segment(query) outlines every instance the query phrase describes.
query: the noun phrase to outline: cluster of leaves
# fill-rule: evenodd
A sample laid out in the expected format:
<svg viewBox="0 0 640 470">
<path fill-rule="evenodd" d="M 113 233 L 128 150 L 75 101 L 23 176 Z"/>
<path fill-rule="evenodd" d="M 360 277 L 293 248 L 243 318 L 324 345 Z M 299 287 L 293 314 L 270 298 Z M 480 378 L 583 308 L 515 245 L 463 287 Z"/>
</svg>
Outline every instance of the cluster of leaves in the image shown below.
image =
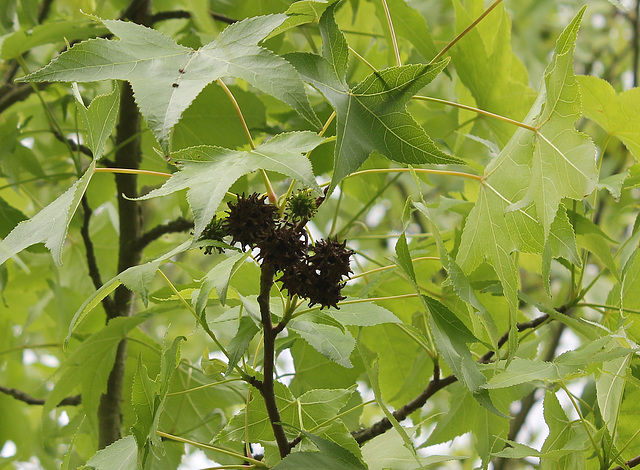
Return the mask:
<svg viewBox="0 0 640 470">
<path fill-rule="evenodd" d="M 146 12 L 151 2 L 39 2 L 10 1 L 0 18 L 3 81 L 0 85 L 0 249 L 1 331 L 0 406 L 3 421 L 26 425 L 1 428 L 2 458 L 12 462 L 36 458 L 44 468 L 175 468 L 186 454 L 184 443 L 199 447 L 224 468 L 415 469 L 460 459 L 463 466 L 527 467 L 535 458 L 542 468 L 627 468 L 640 462 L 638 403 L 639 282 L 640 94 L 637 87 L 622 91 L 624 66 L 636 81 L 637 67 L 624 51 L 640 49 L 637 27 L 632 47 L 627 47 L 625 18 L 639 21 L 618 2 L 594 1 L 588 13 L 581 2 L 508 2 L 415 0 L 194 2 L 178 0 Z M 537 401 L 549 433 L 540 447 L 519 432 Z M 431 452 L 433 446 L 454 440 L 457 449 L 443 456 Z M 609 27 L 578 37 L 579 29 L 603 20 Z M 574 73 L 604 68 L 609 80 Z M 255 260 L 231 245 L 260 250 Z M 251 442 L 264 446 L 264 458 L 252 455 Z M 454 439 L 470 432 L 471 445 Z M 214 256 L 196 257 L 198 246 Z M 77 44 L 57 56 L 68 40 Z M 80 15 L 78 7 L 101 18 Z"/>
</svg>

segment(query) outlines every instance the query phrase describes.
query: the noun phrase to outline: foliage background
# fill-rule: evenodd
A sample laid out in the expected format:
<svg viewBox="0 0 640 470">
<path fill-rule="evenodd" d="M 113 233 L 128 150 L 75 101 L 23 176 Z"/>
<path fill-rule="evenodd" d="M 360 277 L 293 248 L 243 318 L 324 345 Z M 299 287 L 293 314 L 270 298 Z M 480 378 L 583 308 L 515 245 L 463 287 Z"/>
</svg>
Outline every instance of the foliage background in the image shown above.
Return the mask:
<svg viewBox="0 0 640 470">
<path fill-rule="evenodd" d="M 324 339 L 337 349 L 332 362 L 293 332 L 278 340 L 278 376 L 309 410 L 311 423 L 291 415 L 291 423 L 309 431 L 338 412 L 356 408 L 323 434 L 363 458 L 370 468 L 385 468 L 376 458 L 386 454 L 389 468 L 417 468 L 417 462 L 394 429 L 359 449 L 347 432 L 370 426 L 385 416 L 378 404 L 357 407 L 378 388 L 385 406 L 398 409 L 422 393 L 434 377 L 434 358 L 429 337 L 435 326 L 417 292 L 439 299 L 452 326 L 436 344 L 441 355 L 447 339 L 480 360 L 511 327 L 513 342 L 516 321 L 524 325 L 517 350 L 496 364 L 479 368 L 489 381 L 490 397 L 499 412 L 517 416 L 509 421 L 482 407 L 463 383 L 453 383 L 434 395 L 403 424 L 423 456 L 433 456 L 433 446 L 466 434 L 452 448 L 438 447 L 438 452 L 466 458 L 446 464 L 454 468 L 469 468 L 492 461 L 495 468 L 524 468 L 539 462 L 541 468 L 613 468 L 640 456 L 635 315 L 640 311 L 638 240 L 638 169 L 640 96 L 637 92 L 639 2 L 610 2 L 590 0 L 578 36 L 573 64 L 576 74 L 598 76 L 613 86 L 580 76 L 582 111 L 575 127 L 590 136 L 599 152 L 597 192 L 562 202 L 578 246 L 546 264 L 540 250 L 522 250 L 514 258 L 520 280 L 517 315 L 502 294 L 505 280 L 486 264 L 467 272 L 474 295 L 461 295 L 445 280 L 453 272 L 443 248 L 462 265 L 463 226 L 478 197 L 478 182 L 450 175 L 371 172 L 344 179 L 310 224 L 313 239 L 335 234 L 357 252 L 353 268 L 358 276 L 344 290 L 349 299 L 385 298 L 374 303 L 345 304 L 338 313 L 375 316 L 374 305 L 386 308 L 405 324 L 336 327 L 328 318 L 317 319 Z M 218 364 L 200 358 L 224 358 L 160 275 L 139 287 L 132 318 L 105 329 L 106 313 L 99 304 L 76 327 L 66 350 L 63 345 L 75 315 L 96 289 L 83 231 L 88 228 L 102 282 L 117 277 L 120 228 L 118 191 L 112 174 L 94 173 L 79 212 L 71 219 L 59 268 L 42 244 L 33 244 L 0 267 L 0 384 L 43 402 L 31 406 L 8 393 L 0 394 L 0 422 L 21 424 L 0 427 L 1 466 L 30 461 L 34 467 L 69 468 L 85 464 L 99 448 L 96 413 L 105 378 L 104 353 L 93 334 L 104 334 L 114 355 L 122 327 L 129 337 L 123 390 L 122 429 L 137 436 L 138 446 L 157 429 L 201 443 L 221 442 L 241 453 L 245 421 L 240 411 L 247 400 L 247 386 L 238 380 L 185 393 L 178 392 L 225 380 Z M 3 79 L 0 95 L 0 236 L 6 237 L 20 221 L 34 216 L 77 181 L 91 161 L 74 143 L 87 141 L 84 122 L 69 83 L 27 84 L 14 80 L 47 64 L 69 43 L 109 33 L 81 12 L 107 19 L 131 18 L 137 2 L 9 1 L 0 11 L 0 47 Z M 505 1 L 451 50 L 448 68 L 418 94 L 473 106 L 522 121 L 533 104 L 558 38 L 585 1 Z M 445 104 L 411 100 L 407 109 L 441 149 L 468 162 L 448 169 L 481 175 L 516 132 L 517 126 Z M 479 1 L 390 1 L 402 64 L 427 63 L 489 5 Z M 189 18 L 156 19 L 152 26 L 182 45 L 196 49 L 213 40 L 228 24 L 223 20 L 286 12 L 292 1 L 153 1 L 153 12 L 190 12 Z M 204 144 L 247 150 L 247 139 L 224 89 L 214 83 L 206 87 L 175 126 L 171 142 L 174 150 Z M 382 2 L 355 0 L 342 2 L 335 17 L 351 48 L 378 70 L 397 64 Z M 153 261 L 190 239 L 191 208 L 183 192 L 141 202 L 141 232 L 151 234 L 135 264 Z M 278 133 L 318 129 L 276 98 L 232 76 L 224 79 L 236 99 L 258 144 Z M 239 308 L 250 309 L 259 293 L 259 267 L 247 261 L 234 273 L 225 306 L 214 289 L 209 296 L 206 319 L 224 345 L 237 335 Z M 204 257 L 199 249 L 174 255 L 161 269 L 188 302 L 225 261 L 223 256 Z M 322 51 L 318 26 L 312 21 L 267 39 L 262 45 L 278 54 Z M 159 144 L 143 123 L 139 169 L 173 174 L 177 170 L 155 151 Z M 330 139 L 308 154 L 319 182 L 330 181 L 335 143 Z M 146 384 L 165 399 L 159 423 L 149 418 L 145 400 L 134 394 Z M 181 443 L 164 440 L 165 458 L 151 458 L 153 468 L 175 468 L 185 451 Z M 78 85 L 85 104 L 115 89 L 112 80 Z M 352 52 L 345 81 L 352 86 L 369 76 L 371 69 Z M 326 122 L 334 109 L 320 93 L 307 86 L 310 102 L 320 121 Z M 265 191 L 259 171 L 235 181 L 233 193 Z M 251 436 L 264 444 L 271 465 L 278 461 L 268 426 Z M 403 167 L 374 152 L 361 169 L 385 169 Z M 164 176 L 138 175 L 137 195 L 161 186 Z M 83 406 L 57 407 L 44 399 L 82 393 Z M 249 343 L 244 367 L 261 368 L 258 337 Z M 117 143 L 112 135 L 106 142 L 101 168 L 114 161 Z M 269 172 L 276 194 L 286 194 L 291 179 Z M 546 312 L 564 320 L 526 325 Z M 456 371 L 444 358 L 437 363 L 443 378 Z M 222 463 L 240 463 L 209 450 L 209 457 Z M 180 338 L 177 370 L 160 362 L 173 359 Z M 125 439 L 115 455 L 122 456 L 133 442 Z M 359 341 L 352 353 L 346 331 Z M 443 466 L 434 456 L 423 465 Z M 550 273 L 549 293 L 544 289 L 547 269 Z M 577 353 L 557 359 L 565 348 Z M 325 135 L 336 135 L 333 123 Z M 316 450 L 306 439 L 304 450 Z M 298 2 L 317 7 L 323 2 Z M 312 410 L 315 399 L 324 405 Z"/>
</svg>

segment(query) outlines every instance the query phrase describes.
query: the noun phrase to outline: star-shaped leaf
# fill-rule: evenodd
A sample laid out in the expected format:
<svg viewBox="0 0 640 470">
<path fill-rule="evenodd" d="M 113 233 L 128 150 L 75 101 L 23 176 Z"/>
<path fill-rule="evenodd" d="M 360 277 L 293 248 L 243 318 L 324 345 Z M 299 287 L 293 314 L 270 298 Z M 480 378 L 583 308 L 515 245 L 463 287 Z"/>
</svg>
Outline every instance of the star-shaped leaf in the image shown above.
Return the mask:
<svg viewBox="0 0 640 470">
<path fill-rule="evenodd" d="M 336 110 L 337 120 L 337 139 L 334 160 L 334 174 L 329 192 L 345 177 L 357 170 L 372 152 L 376 151 L 397 162 L 412 164 L 432 164 L 465 163 L 459 159 L 446 154 L 437 147 L 422 128 L 406 110 L 406 105 L 412 96 L 429 83 L 445 68 L 448 59 L 432 65 L 421 64 L 392 67 L 372 74 L 351 89 L 346 81 L 348 54 L 348 45 L 334 18 L 335 4 L 325 11 L 320 20 L 320 30 L 323 41 L 323 55 L 304 53 L 287 54 L 286 58 L 293 64 L 303 77 L 323 94 Z"/>
<path fill-rule="evenodd" d="M 519 128 L 496 159 L 487 167 L 476 204 L 467 219 L 456 261 L 467 274 L 485 260 L 492 265 L 501 282 L 513 314 L 517 307 L 518 271 L 513 255 L 514 251 L 542 253 L 546 243 L 550 243 L 551 256 L 569 256 L 562 245 L 567 245 L 567 224 L 559 222 L 556 226 L 562 233 L 551 231 L 563 198 L 580 200 L 594 189 L 597 179 L 597 170 L 595 166 L 595 147 L 589 138 L 573 129 L 580 114 L 580 93 L 573 69 L 573 50 L 584 8 L 574 19 L 558 39 L 554 56 L 545 73 L 543 88 L 524 122 L 537 131 Z M 516 315 L 511 315 L 513 329 Z"/>
<path fill-rule="evenodd" d="M 223 77 L 239 78 L 286 103 L 317 127 L 321 126 L 310 105 L 298 73 L 287 61 L 257 44 L 288 17 L 283 14 L 250 18 L 228 26 L 215 40 L 196 50 L 178 44 L 158 31 L 133 23 L 114 20 L 101 20 L 106 27 L 121 40 L 94 39 L 77 44 L 43 68 L 21 79 L 21 81 L 64 81 L 87 82 L 109 79 L 128 80 L 131 84 L 140 110 L 164 151 L 168 152 L 171 130 L 186 109 L 206 85 Z"/>
<path fill-rule="evenodd" d="M 185 149 L 172 154 L 173 158 L 181 165 L 181 170 L 177 172 L 161 187 L 152 191 L 141 199 L 163 196 L 188 188 L 187 197 L 195 218 L 194 239 L 197 240 L 202 231 L 214 216 L 226 192 L 238 178 L 259 169 L 274 171 L 291 177 L 321 193 L 315 180 L 310 162 L 302 154 L 310 151 L 324 140 L 313 132 L 305 131 L 280 134 L 253 150 L 238 151 L 215 146 L 201 146 Z"/>
</svg>

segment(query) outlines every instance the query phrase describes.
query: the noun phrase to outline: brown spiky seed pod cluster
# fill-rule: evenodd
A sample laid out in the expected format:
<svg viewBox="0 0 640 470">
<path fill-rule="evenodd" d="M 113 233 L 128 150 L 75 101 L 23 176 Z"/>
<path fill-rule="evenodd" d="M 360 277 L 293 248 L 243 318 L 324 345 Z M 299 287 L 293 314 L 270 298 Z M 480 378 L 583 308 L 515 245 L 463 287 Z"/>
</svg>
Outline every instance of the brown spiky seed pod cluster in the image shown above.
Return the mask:
<svg viewBox="0 0 640 470">
<path fill-rule="evenodd" d="M 278 280 L 291 296 L 295 295 L 309 300 L 309 305 L 321 304 L 321 308 L 332 306 L 338 308 L 337 303 L 345 298 L 340 292 L 351 272 L 350 265 L 350 257 L 354 252 L 346 248 L 346 242 L 341 243 L 336 239 L 321 240 L 312 246 L 308 246 L 304 225 L 315 212 L 317 201 L 307 192 L 298 192 L 291 200 L 284 218 L 278 218 L 278 208 L 266 202 L 266 196 L 260 196 L 255 193 L 248 196 L 240 195 L 236 202 L 228 202 L 228 215 L 222 222 L 222 228 L 232 239 L 231 244 L 239 243 L 243 249 L 259 248 L 258 259 L 271 264 L 280 275 Z"/>
</svg>

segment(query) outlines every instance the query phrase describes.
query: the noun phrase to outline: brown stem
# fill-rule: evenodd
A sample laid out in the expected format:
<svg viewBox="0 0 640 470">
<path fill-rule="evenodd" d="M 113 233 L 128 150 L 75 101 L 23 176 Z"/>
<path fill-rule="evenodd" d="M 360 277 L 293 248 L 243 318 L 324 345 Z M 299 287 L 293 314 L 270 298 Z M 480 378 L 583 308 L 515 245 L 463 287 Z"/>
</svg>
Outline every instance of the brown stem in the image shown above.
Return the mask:
<svg viewBox="0 0 640 470">
<path fill-rule="evenodd" d="M 95 288 L 98 289 L 103 285 L 96 258 L 93 243 L 90 236 L 89 229 L 90 220 L 92 215 L 92 211 L 88 203 L 86 195 L 84 195 L 81 201 L 83 209 L 83 222 L 80 230 L 84 242 L 89 274 Z M 115 316 L 115 307 L 112 300 L 108 295 L 102 301 L 103 306 L 109 317 Z"/>
<path fill-rule="evenodd" d="M 173 10 L 169 11 L 158 12 L 151 17 L 151 22 L 154 23 L 172 19 L 187 19 L 191 18 L 191 12 L 184 10 Z M 215 20 L 228 24 L 232 24 L 239 21 L 221 14 L 215 13 L 210 11 L 209 13 L 211 17 Z"/>
<path fill-rule="evenodd" d="M 415 411 L 423 407 L 429 398 L 442 389 L 458 380 L 454 375 L 450 375 L 444 378 L 439 379 L 440 370 L 434 366 L 434 377 L 420 395 L 413 400 L 392 413 L 398 422 L 402 421 Z M 352 432 L 352 435 L 358 443 L 360 445 L 389 430 L 392 426 L 391 422 L 386 417 L 370 426 L 370 427 Z M 532 329 L 539 326 L 549 319 L 549 315 L 545 314 L 531 321 L 517 324 L 517 330 L 521 332 L 528 329 Z M 489 363 L 495 354 L 495 351 L 489 351 L 478 359 L 478 363 Z M 503 346 L 508 340 L 508 331 L 500 339 L 498 343 L 499 347 Z M 567 310 L 563 307 L 557 309 L 561 314 Z"/>
<path fill-rule="evenodd" d="M 410 414 L 424 406 L 429 398 L 440 390 L 457 381 L 457 379 L 453 374 L 438 380 L 431 380 L 422 393 L 413 400 L 392 413 L 395 419 L 399 422 L 407 418 Z M 385 432 L 392 428 L 392 425 L 388 418 L 385 417 L 368 428 L 356 431 L 351 433 L 360 446 L 364 443 Z"/>
<path fill-rule="evenodd" d="M 165 224 L 159 225 L 146 232 L 139 237 L 135 245 L 136 249 L 141 250 L 149 244 L 163 235 L 170 233 L 187 231 L 193 228 L 193 221 L 180 217 Z"/>
<path fill-rule="evenodd" d="M 263 372 L 264 376 L 262 386 L 259 390 L 264 400 L 273 431 L 279 450 L 281 458 L 286 457 L 289 453 L 291 448 L 283 428 L 280 415 L 276 400 L 274 385 L 275 351 L 275 341 L 277 334 L 273 327 L 270 309 L 270 292 L 274 282 L 274 276 L 275 272 L 272 264 L 264 260 L 261 267 L 260 288 L 260 293 L 258 297 L 258 302 L 260 309 L 264 340 L 263 349 L 264 358 L 263 365 Z"/>
<path fill-rule="evenodd" d="M 640 465 L 640 455 L 639 455 L 625 462 L 626 467 L 631 468 L 635 467 L 639 465 Z M 623 470 L 623 466 L 618 466 L 611 470 Z"/>
<path fill-rule="evenodd" d="M 45 399 L 41 399 L 35 398 L 24 392 L 20 390 L 13 388 L 8 388 L 0 385 L 0 392 L 13 397 L 18 400 L 30 405 L 44 405 L 46 401 Z M 77 406 L 81 404 L 81 395 L 76 395 L 67 397 L 60 401 L 57 405 L 58 407 L 65 406 Z"/>
</svg>

